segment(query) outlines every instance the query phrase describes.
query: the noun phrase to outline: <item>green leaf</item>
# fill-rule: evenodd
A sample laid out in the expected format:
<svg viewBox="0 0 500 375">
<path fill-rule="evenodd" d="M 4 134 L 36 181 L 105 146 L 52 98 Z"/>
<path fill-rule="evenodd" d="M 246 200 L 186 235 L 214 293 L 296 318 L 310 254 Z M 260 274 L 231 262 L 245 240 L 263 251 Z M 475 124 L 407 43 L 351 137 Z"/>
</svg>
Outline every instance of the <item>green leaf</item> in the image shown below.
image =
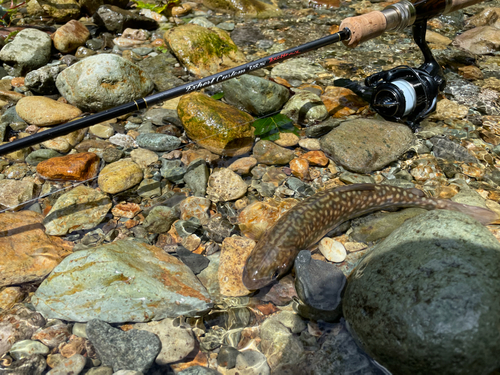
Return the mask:
<svg viewBox="0 0 500 375">
<path fill-rule="evenodd" d="M 298 131 L 294 126 L 292 120 L 286 116 L 279 113 L 275 115 L 265 118 L 259 119 L 253 122 L 252 125 L 255 129 L 254 134 L 264 139 L 263 137 L 267 136 L 267 133 L 276 134 L 280 132 L 294 132 L 294 128 L 298 133 Z"/>
<path fill-rule="evenodd" d="M 220 92 L 218 93 L 217 93 L 211 96 L 213 99 L 218 100 L 224 97 L 224 92 Z"/>
</svg>

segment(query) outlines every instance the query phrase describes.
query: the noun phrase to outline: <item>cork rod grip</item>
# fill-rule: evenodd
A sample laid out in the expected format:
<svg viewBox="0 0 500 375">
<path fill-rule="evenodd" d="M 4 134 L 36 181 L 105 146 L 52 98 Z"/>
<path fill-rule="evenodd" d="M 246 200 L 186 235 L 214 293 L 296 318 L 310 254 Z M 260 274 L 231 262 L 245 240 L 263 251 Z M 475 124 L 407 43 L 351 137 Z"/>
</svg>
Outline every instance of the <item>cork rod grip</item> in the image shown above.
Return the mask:
<svg viewBox="0 0 500 375">
<path fill-rule="evenodd" d="M 386 30 L 387 22 L 383 13 L 379 11 L 374 11 L 366 14 L 354 17 L 350 17 L 343 20 L 340 26 L 340 30 L 347 28 L 351 31 L 351 36 L 349 40 L 342 43 L 349 47 L 356 47 L 358 44 L 376 37 L 382 34 Z M 463 0 L 454 0 L 457 1 L 465 1 Z"/>
<path fill-rule="evenodd" d="M 483 1 L 484 0 L 453 0 L 451 1 L 451 5 L 448 10 L 447 8 L 446 14 L 465 8 L 469 6 L 474 5 Z"/>
</svg>

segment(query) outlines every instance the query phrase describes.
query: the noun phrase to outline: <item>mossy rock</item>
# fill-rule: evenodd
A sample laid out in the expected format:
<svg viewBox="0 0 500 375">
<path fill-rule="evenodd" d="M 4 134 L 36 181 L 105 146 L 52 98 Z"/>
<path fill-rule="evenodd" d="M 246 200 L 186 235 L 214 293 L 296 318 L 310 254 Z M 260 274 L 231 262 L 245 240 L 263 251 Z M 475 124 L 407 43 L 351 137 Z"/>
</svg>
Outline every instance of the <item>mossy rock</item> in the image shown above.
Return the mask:
<svg viewBox="0 0 500 375">
<path fill-rule="evenodd" d="M 178 113 L 184 127 L 187 135 L 200 146 L 210 151 L 219 155 L 231 156 L 239 156 L 250 151 L 253 145 L 254 138 L 252 125 L 253 117 L 246 113 L 241 111 L 234 107 L 216 100 L 197 91 L 182 97 L 178 106 Z"/>
<path fill-rule="evenodd" d="M 189 24 L 176 27 L 166 32 L 164 36 L 165 40 L 169 43 L 171 49 L 182 64 L 193 74 L 204 77 L 243 64 L 247 62 L 245 56 L 238 49 L 227 32 L 216 27 L 211 28 L 207 28 L 194 24 Z"/>
</svg>

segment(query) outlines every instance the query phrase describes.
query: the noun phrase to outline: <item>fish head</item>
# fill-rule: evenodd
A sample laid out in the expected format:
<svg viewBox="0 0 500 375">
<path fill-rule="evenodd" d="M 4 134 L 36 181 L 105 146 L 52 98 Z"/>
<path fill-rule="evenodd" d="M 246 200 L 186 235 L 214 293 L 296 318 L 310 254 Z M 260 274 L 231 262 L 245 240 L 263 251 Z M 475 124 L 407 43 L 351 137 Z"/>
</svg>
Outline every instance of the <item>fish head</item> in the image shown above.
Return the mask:
<svg viewBox="0 0 500 375">
<path fill-rule="evenodd" d="M 260 258 L 258 253 L 252 253 L 249 258 L 248 258 L 244 268 L 242 277 L 243 283 L 247 289 L 252 290 L 261 289 L 279 278 L 287 272 L 290 268 L 290 262 L 276 259 L 272 262 L 270 258 L 258 259 Z"/>
</svg>

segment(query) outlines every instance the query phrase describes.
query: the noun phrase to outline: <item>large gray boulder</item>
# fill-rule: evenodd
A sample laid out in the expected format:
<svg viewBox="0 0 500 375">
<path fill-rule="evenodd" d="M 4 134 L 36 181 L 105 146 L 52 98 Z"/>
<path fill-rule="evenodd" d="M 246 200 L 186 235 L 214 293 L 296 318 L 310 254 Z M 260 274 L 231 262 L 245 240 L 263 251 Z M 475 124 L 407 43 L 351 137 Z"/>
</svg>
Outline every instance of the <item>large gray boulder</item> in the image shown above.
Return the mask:
<svg viewBox="0 0 500 375">
<path fill-rule="evenodd" d="M 396 374 L 488 374 L 500 366 L 500 270 L 500 243 L 485 227 L 475 220 L 463 214 L 451 211 L 437 210 L 420 215 L 406 222 L 372 250 L 360 263 L 350 276 L 343 303 L 345 317 L 365 350 L 380 363 Z"/>
</svg>

